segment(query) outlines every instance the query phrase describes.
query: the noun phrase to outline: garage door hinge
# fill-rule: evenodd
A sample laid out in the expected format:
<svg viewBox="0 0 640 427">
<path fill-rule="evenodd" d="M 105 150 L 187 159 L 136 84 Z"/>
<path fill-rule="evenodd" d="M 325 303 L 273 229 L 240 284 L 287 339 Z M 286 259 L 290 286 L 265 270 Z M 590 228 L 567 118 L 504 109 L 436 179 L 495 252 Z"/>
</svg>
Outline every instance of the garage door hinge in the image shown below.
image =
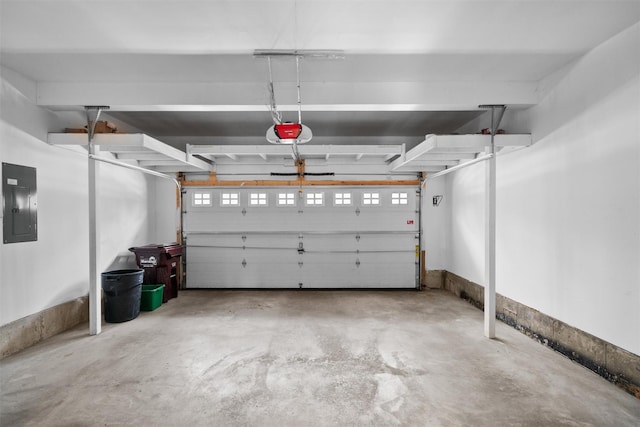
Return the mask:
<svg viewBox="0 0 640 427">
<path fill-rule="evenodd" d="M 299 254 L 304 254 L 305 251 L 303 246 L 303 242 L 299 242 L 298 250 L 297 248 Z"/>
<path fill-rule="evenodd" d="M 243 216 L 245 216 L 247 212 L 245 208 L 243 208 L 241 212 Z"/>
<path fill-rule="evenodd" d="M 355 237 L 356 241 L 359 242 L 361 237 L 358 233 Z"/>
<path fill-rule="evenodd" d="M 356 259 L 355 266 L 359 268 L 360 264 L 361 264 L 359 259 Z"/>
<path fill-rule="evenodd" d="M 355 211 L 356 216 L 359 216 L 360 214 L 360 209 L 357 207 Z"/>
<path fill-rule="evenodd" d="M 298 265 L 301 269 L 303 267 L 303 263 L 304 262 L 300 261 L 299 260 Z"/>
<path fill-rule="evenodd" d="M 242 263 L 241 263 L 243 268 L 245 268 L 247 264 L 246 259 L 243 259 Z"/>
</svg>

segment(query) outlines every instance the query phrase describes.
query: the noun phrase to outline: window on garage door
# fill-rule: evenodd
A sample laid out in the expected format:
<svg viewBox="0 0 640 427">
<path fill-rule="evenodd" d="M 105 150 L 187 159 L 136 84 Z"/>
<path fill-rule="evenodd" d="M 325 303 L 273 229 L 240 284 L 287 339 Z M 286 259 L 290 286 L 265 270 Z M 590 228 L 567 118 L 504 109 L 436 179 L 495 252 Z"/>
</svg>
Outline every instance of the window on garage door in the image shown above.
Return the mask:
<svg viewBox="0 0 640 427">
<path fill-rule="evenodd" d="M 392 205 L 407 205 L 408 203 L 408 193 L 392 193 L 392 197 L 391 202 Z"/>
<path fill-rule="evenodd" d="M 239 193 L 235 192 L 224 192 L 222 193 L 221 194 L 221 206 L 225 207 L 232 206 L 238 206 L 239 204 Z"/>
<path fill-rule="evenodd" d="M 212 205 L 211 194 L 210 192 L 194 192 L 193 195 L 192 202 L 192 206 L 197 207 L 211 207 Z"/>
<path fill-rule="evenodd" d="M 352 204 L 351 192 L 337 192 L 335 193 L 334 194 L 334 206 L 348 206 Z"/>
<path fill-rule="evenodd" d="M 380 194 L 377 192 L 364 192 L 363 195 L 362 204 L 365 205 L 379 205 L 380 203 Z"/>
<path fill-rule="evenodd" d="M 323 206 L 324 204 L 324 193 L 320 192 L 309 192 L 311 193 L 306 193 L 306 197 L 305 202 L 307 206 Z"/>
<path fill-rule="evenodd" d="M 249 206 L 266 206 L 268 205 L 267 198 L 267 193 L 250 193 L 249 196 Z"/>
<path fill-rule="evenodd" d="M 278 193 L 277 202 L 277 206 L 296 206 L 296 200 L 295 193 L 291 192 L 286 192 L 288 193 Z"/>
</svg>

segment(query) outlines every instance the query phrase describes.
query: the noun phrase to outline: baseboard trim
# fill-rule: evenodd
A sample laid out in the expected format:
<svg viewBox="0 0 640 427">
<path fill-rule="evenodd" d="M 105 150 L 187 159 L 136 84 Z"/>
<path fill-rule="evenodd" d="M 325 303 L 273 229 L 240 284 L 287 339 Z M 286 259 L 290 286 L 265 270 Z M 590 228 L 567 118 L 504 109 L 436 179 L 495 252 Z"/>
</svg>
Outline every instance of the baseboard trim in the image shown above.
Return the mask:
<svg viewBox="0 0 640 427">
<path fill-rule="evenodd" d="M 423 273 L 423 286 L 430 289 L 442 289 L 444 285 L 444 280 L 445 270 L 429 270 Z"/>
<path fill-rule="evenodd" d="M 20 319 L 0 327 L 0 360 L 27 348 L 39 342 L 73 327 L 79 324 L 88 322 L 89 310 L 87 295 L 44 310 Z"/>
<path fill-rule="evenodd" d="M 505 324 L 509 325 L 542 344 L 564 355 L 594 372 L 640 399 L 640 356 L 630 352 L 532 308 L 496 293 L 496 317 Z M 447 271 L 444 271 L 444 288 L 482 310 L 484 306 L 484 287 Z"/>
</svg>

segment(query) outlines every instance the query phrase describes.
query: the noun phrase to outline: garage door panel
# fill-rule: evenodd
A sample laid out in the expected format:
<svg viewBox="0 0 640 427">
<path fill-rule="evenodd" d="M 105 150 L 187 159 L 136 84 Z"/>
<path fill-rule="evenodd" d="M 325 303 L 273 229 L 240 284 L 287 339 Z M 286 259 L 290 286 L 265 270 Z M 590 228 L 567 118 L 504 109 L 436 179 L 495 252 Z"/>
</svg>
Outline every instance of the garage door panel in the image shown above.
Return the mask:
<svg viewBox="0 0 640 427">
<path fill-rule="evenodd" d="M 355 234 L 342 233 L 322 234 L 312 234 L 304 235 L 302 240 L 305 251 L 328 252 L 342 251 L 355 252 L 358 248 L 358 242 Z"/>
<path fill-rule="evenodd" d="M 418 239 L 416 238 L 417 234 L 411 233 L 406 234 L 386 233 L 345 233 L 341 234 L 321 235 L 305 235 L 303 239 L 305 252 L 351 252 L 408 251 L 413 252 Z"/>
<path fill-rule="evenodd" d="M 313 227 L 316 230 L 325 230 L 329 224 L 333 231 L 341 231 L 346 232 L 359 231 L 363 232 L 370 231 L 395 231 L 399 232 L 412 231 L 417 231 L 417 226 L 418 222 L 415 212 L 404 212 L 396 210 L 383 210 L 379 209 L 370 211 L 363 209 L 358 216 L 345 215 L 340 210 L 328 208 L 320 212 L 320 209 L 309 212 L 309 209 L 305 210 L 302 214 L 298 214 L 304 222 L 304 229 L 309 231 L 309 227 Z M 335 220 L 337 216 L 340 218 L 339 222 Z"/>
<path fill-rule="evenodd" d="M 413 288 L 417 284 L 415 250 L 419 234 L 416 188 L 410 187 L 397 187 L 390 188 L 334 187 L 305 188 L 302 193 L 290 188 L 188 188 L 185 195 L 185 205 L 191 203 L 184 218 L 186 243 L 187 287 L 256 288 L 297 288 L 301 282 L 305 288 Z M 233 194 L 235 206 L 222 205 L 223 201 L 230 201 Z M 283 200 L 294 205 L 278 205 Z M 263 205 L 251 206 L 257 199 Z M 306 197 L 313 193 L 310 205 Z"/>
<path fill-rule="evenodd" d="M 332 261 L 310 260 L 304 264 L 305 274 L 303 280 L 304 288 L 413 288 L 415 279 L 415 264 L 398 265 L 390 260 L 386 262 L 367 263 L 361 260 L 349 258 L 339 264 Z"/>
<path fill-rule="evenodd" d="M 393 232 L 417 231 L 417 226 L 418 222 L 416 213 L 411 211 L 394 209 L 383 209 L 363 208 L 358 218 L 358 226 L 355 230 L 370 231 L 395 231 Z"/>
<path fill-rule="evenodd" d="M 211 263 L 216 262 L 225 263 L 242 262 L 243 256 L 241 249 L 232 249 L 208 247 L 198 247 L 188 246 L 186 255 L 190 266 L 196 263 Z"/>
<path fill-rule="evenodd" d="M 200 247 L 188 247 L 187 256 L 190 263 L 211 263 L 215 262 L 226 263 L 232 263 L 236 262 L 240 263 L 244 260 L 250 260 L 254 262 L 277 263 L 282 262 L 293 261 L 297 262 L 298 252 L 291 249 L 246 249 L 236 248 Z"/>
<path fill-rule="evenodd" d="M 392 269 L 395 272 L 402 272 L 405 270 L 411 270 L 411 274 L 414 275 L 415 265 L 415 252 L 411 251 L 399 251 L 397 252 L 355 253 L 342 253 L 338 258 L 332 253 L 306 253 L 301 258 L 305 270 L 308 271 L 316 266 L 335 268 L 342 268 L 342 266 L 355 267 L 358 271 L 367 270 L 376 271 L 380 266 L 384 265 L 388 266 L 386 270 Z"/>
<path fill-rule="evenodd" d="M 336 208 L 329 206 L 322 206 L 318 207 L 304 207 L 301 212 L 297 214 L 304 225 L 304 231 L 351 231 L 357 229 L 359 223 L 358 216 L 354 213 L 354 209 Z"/>
<path fill-rule="evenodd" d="M 249 232 L 244 233 L 230 234 L 217 234 L 213 233 L 207 234 L 188 234 L 187 239 L 189 247 L 197 247 L 251 249 L 251 248 L 262 249 L 296 249 L 298 245 L 298 234 L 289 234 L 285 233 L 271 234 L 253 234 Z"/>
<path fill-rule="evenodd" d="M 299 283 L 298 275 L 300 268 L 297 263 L 281 263 L 277 265 L 257 262 L 248 262 L 245 267 L 239 266 L 231 266 L 227 263 L 196 263 L 190 266 L 189 288 L 297 288 Z"/>
</svg>

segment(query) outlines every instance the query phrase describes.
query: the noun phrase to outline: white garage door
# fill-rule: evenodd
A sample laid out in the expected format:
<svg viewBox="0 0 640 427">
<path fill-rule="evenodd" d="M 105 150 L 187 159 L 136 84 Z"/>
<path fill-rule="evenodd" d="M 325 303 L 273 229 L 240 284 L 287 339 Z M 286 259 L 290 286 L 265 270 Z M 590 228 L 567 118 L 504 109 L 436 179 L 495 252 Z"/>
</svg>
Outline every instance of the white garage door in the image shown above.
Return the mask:
<svg viewBox="0 0 640 427">
<path fill-rule="evenodd" d="M 184 222 L 186 253 L 186 288 L 416 288 L 419 283 L 419 194 L 416 187 L 332 187 L 294 187 L 252 188 L 194 187 L 186 189 Z"/>
</svg>

